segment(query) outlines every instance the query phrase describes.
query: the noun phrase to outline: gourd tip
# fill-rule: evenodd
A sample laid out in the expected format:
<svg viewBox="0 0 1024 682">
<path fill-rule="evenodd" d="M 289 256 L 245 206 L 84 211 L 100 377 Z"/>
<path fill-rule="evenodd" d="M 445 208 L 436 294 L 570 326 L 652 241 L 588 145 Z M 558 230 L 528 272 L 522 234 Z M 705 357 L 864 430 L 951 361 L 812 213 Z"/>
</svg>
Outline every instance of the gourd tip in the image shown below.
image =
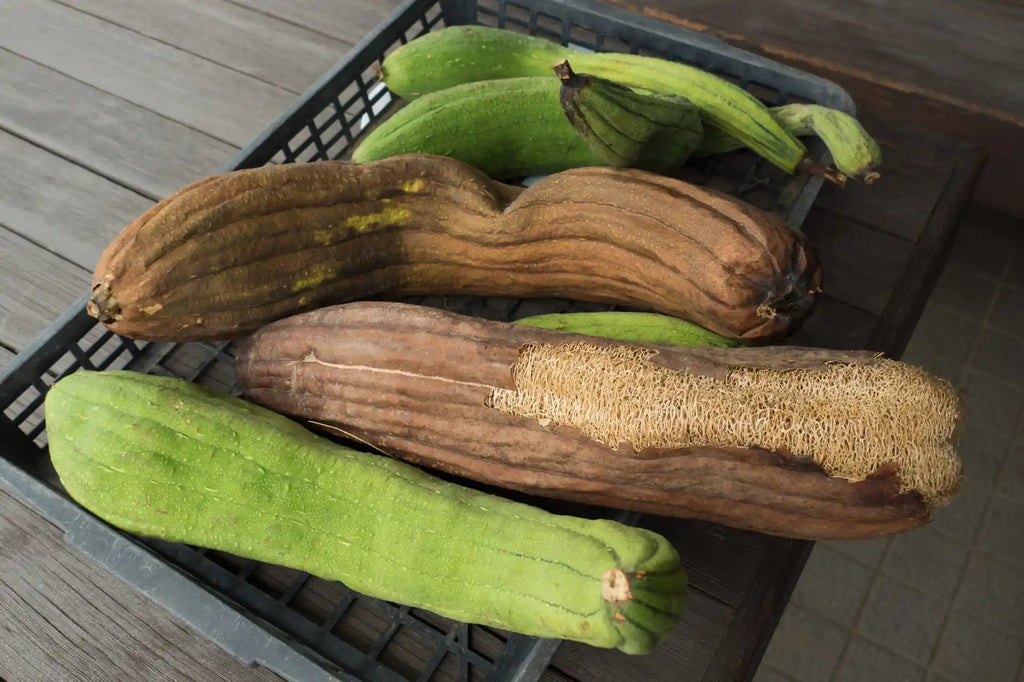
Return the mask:
<svg viewBox="0 0 1024 682">
<path fill-rule="evenodd" d="M 621 569 L 615 568 L 607 570 L 602 577 L 601 583 L 602 597 L 606 602 L 616 604 L 632 600 L 633 596 L 631 592 L 629 578 Z"/>
</svg>

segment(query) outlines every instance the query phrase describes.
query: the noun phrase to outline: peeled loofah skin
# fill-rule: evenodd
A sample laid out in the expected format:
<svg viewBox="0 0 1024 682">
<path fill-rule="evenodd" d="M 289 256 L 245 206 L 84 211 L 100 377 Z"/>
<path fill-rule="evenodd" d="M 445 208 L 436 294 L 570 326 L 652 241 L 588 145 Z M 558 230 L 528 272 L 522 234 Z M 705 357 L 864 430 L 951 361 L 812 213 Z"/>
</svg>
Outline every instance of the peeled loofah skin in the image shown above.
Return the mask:
<svg viewBox="0 0 1024 682">
<path fill-rule="evenodd" d="M 310 425 L 407 461 L 477 481 L 542 496 L 670 516 L 701 519 L 750 530 L 803 539 L 861 539 L 901 532 L 926 523 L 932 508 L 953 496 L 959 484 L 960 463 L 954 452 L 960 420 L 960 399 L 948 383 L 910 366 L 867 352 L 790 347 L 706 348 L 637 344 L 486 320 L 403 303 L 362 302 L 324 308 L 269 324 L 244 341 L 235 357 L 238 380 L 247 398 L 290 416 L 310 420 Z"/>
<path fill-rule="evenodd" d="M 952 444 L 959 415 L 959 398 L 950 384 L 910 365 L 884 359 L 870 365 L 833 363 L 819 369 L 732 368 L 724 379 L 668 369 L 649 362 L 658 352 L 650 348 L 630 346 L 603 347 L 578 342 L 559 345 L 528 345 L 512 368 L 515 390 L 494 389 L 488 404 L 507 413 L 573 427 L 613 449 L 682 448 L 705 446 L 754 447 L 810 458 L 832 476 L 861 482 L 885 465 L 894 466 L 902 492 L 918 492 L 931 507 L 946 504 L 954 493 L 961 475 L 961 464 Z"/>
</svg>

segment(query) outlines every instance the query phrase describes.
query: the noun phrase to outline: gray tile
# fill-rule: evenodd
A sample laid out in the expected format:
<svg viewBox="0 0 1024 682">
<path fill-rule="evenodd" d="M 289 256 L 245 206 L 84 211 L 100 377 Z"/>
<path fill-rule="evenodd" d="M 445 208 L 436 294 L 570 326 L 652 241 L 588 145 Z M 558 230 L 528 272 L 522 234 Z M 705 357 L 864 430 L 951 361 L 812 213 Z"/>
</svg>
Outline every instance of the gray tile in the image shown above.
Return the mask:
<svg viewBox="0 0 1024 682">
<path fill-rule="evenodd" d="M 920 349 L 914 345 L 915 341 L 913 339 L 900 359 L 903 362 L 923 369 L 930 373 L 947 380 L 955 386 L 959 386 L 962 381 L 962 375 L 964 371 L 964 365 Z"/>
<path fill-rule="evenodd" d="M 989 319 L 988 324 L 1001 330 L 1015 335 L 1019 337 L 1024 337 L 1024 289 L 1003 286 L 998 291 L 996 300 Z M 1021 258 L 1022 254 L 1018 253 L 1017 259 Z"/>
<path fill-rule="evenodd" d="M 1018 246 L 1007 274 L 1006 283 L 1014 287 L 1024 290 L 1024 246 Z"/>
<path fill-rule="evenodd" d="M 896 536 L 883 564 L 884 573 L 944 598 L 952 598 L 969 555 L 969 547 L 947 537 L 928 527 L 922 527 Z"/>
<path fill-rule="evenodd" d="M 1004 333 L 987 327 L 982 332 L 972 359 L 972 368 L 1024 388 L 1024 343 L 1019 337 Z"/>
<path fill-rule="evenodd" d="M 982 552 L 976 552 L 972 557 L 955 600 L 955 606 L 988 624 L 1009 633 L 1017 633 L 1024 640 L 1024 568 L 1000 561 Z"/>
<path fill-rule="evenodd" d="M 1024 391 L 997 379 L 968 370 L 965 374 L 963 382 L 964 398 L 965 426 L 969 424 L 975 427 L 1009 437 L 1015 432 L 1018 418 L 1024 405 Z"/>
<path fill-rule="evenodd" d="M 922 665 L 927 663 L 935 643 L 938 639 L 948 606 L 948 602 L 883 575 L 877 579 L 862 613 L 860 624 L 860 633 L 877 642 L 882 642 Z"/>
<path fill-rule="evenodd" d="M 852 627 L 861 604 L 867 595 L 873 573 L 871 569 L 822 543 L 817 543 L 792 595 L 792 601 L 846 627 Z"/>
<path fill-rule="evenodd" d="M 996 484 L 996 490 L 1001 493 L 1024 503 L 1024 443 L 1018 443 L 1009 453 L 1005 459 Z"/>
<path fill-rule="evenodd" d="M 908 350 L 922 351 L 941 357 L 959 365 L 966 361 L 973 344 L 981 329 L 980 320 L 966 318 L 934 303 L 929 303 L 924 310 L 908 344 Z"/>
<path fill-rule="evenodd" d="M 935 671 L 947 674 L 952 680 L 996 682 L 1012 682 L 1016 680 L 1021 654 L 1020 645 L 1004 634 L 994 630 L 961 611 L 954 611 L 944 632 L 934 660 Z"/>
<path fill-rule="evenodd" d="M 762 665 L 757 670 L 751 682 L 793 682 L 792 678 L 766 666 Z"/>
<path fill-rule="evenodd" d="M 991 507 L 980 536 L 979 546 L 986 551 L 1019 566 L 1024 566 L 1024 503 L 997 493 L 993 495 Z"/>
<path fill-rule="evenodd" d="M 959 493 L 949 504 L 933 512 L 933 520 L 928 527 L 966 544 L 972 544 L 982 524 L 992 492 L 987 488 L 968 480 L 963 482 Z"/>
<path fill-rule="evenodd" d="M 764 664 L 773 669 L 782 671 L 798 680 L 828 680 L 834 669 L 849 633 L 835 625 L 792 603 L 786 608 L 763 658 Z"/>
<path fill-rule="evenodd" d="M 924 679 L 925 669 L 892 652 L 861 637 L 854 637 L 840 663 L 833 682 L 877 682 L 882 679 L 888 682 L 919 682 Z"/>
<path fill-rule="evenodd" d="M 884 554 L 892 540 L 891 536 L 866 540 L 836 541 L 819 542 L 816 546 L 825 545 L 859 562 L 872 567 L 877 566 L 881 563 Z"/>
<path fill-rule="evenodd" d="M 996 293 L 998 283 L 995 278 L 999 277 L 1001 271 L 982 270 L 972 269 L 956 262 L 950 262 L 938 279 L 928 305 L 937 305 L 976 321 L 983 319 Z"/>
<path fill-rule="evenodd" d="M 1012 447 L 1010 440 L 1000 434 L 983 430 L 971 423 L 966 423 L 958 444 L 958 453 L 964 464 L 964 476 L 970 480 L 988 487 L 995 486 L 1000 470 Z"/>
</svg>

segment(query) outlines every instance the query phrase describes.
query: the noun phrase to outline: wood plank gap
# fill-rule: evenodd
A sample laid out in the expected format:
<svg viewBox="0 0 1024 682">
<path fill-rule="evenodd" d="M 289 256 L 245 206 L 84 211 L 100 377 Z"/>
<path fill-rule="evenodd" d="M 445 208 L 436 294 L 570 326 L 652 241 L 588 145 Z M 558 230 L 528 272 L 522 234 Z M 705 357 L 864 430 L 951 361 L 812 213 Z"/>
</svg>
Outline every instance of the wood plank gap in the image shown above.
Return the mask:
<svg viewBox="0 0 1024 682">
<path fill-rule="evenodd" d="M 841 219 L 845 222 L 855 224 L 879 235 L 896 240 L 912 246 L 918 242 L 907 239 L 905 236 L 898 235 L 872 224 L 862 219 L 852 216 L 846 215 L 841 212 L 822 206 L 815 206 L 814 211 L 821 214 Z"/>
<path fill-rule="evenodd" d="M 207 61 L 247 77 L 260 81 L 267 85 L 281 89 L 296 95 L 302 93 L 290 87 L 273 82 L 262 77 L 217 60 L 154 36 L 140 31 L 122 23 L 110 19 L 102 15 L 92 12 L 63 0 L 50 0 L 53 2 L 135 34 L 179 51 Z"/>
<path fill-rule="evenodd" d="M 146 192 L 125 182 L 114 176 L 86 163 L 80 161 L 50 146 L 29 137 L 0 123 L 0 131 L 45 151 L 61 159 L 92 173 L 145 199 L 156 202 L 163 198 Z M 28 235 L 19 235 L 35 243 Z M 13 232 L 20 234 L 15 230 L 8 227 Z"/>
<path fill-rule="evenodd" d="M 355 44 L 341 37 L 320 30 L 316 27 L 307 25 L 247 4 L 236 0 L 224 0 L 225 2 L 247 10 L 290 25 L 299 28 L 309 31 L 323 37 L 342 42 L 351 47 Z"/>
<path fill-rule="evenodd" d="M 91 276 L 91 272 L 87 268 L 63 255 L 52 250 L 44 244 L 34 239 L 31 235 L 25 234 L 5 223 L 0 222 L 0 230 L 5 230 L 11 233 L 46 252 L 52 256 L 75 268 L 87 273 Z"/>
<path fill-rule="evenodd" d="M 927 293 L 933 290 L 953 248 L 953 239 L 950 233 L 955 233 L 966 205 L 977 184 L 983 168 L 983 158 L 977 149 L 971 149 L 961 153 L 954 164 L 947 186 L 928 219 L 918 246 L 877 326 L 872 330 L 866 348 L 886 353 L 892 357 L 901 357 L 918 322 L 929 297 Z"/>
<path fill-rule="evenodd" d="M 0 45 L 0 50 L 19 58 L 37 65 L 83 85 L 91 88 L 122 101 L 132 106 L 143 110 L 165 120 L 181 126 L 230 147 L 234 150 L 240 150 L 240 146 L 228 140 L 222 138 L 211 132 L 203 130 L 186 122 L 174 118 L 148 107 L 141 103 L 130 100 L 121 95 L 94 84 L 26 55 L 22 54 Z"/>
<path fill-rule="evenodd" d="M 249 143 L 296 100 L 292 93 L 129 31 L 56 3 L 30 0 L 8 0 L 0 5 L 0 43 L 16 52 L 34 57 L 64 72 L 73 73 L 90 82 L 115 91 L 150 108 L 158 109 L 174 119 L 188 122 L 240 147 Z"/>
</svg>

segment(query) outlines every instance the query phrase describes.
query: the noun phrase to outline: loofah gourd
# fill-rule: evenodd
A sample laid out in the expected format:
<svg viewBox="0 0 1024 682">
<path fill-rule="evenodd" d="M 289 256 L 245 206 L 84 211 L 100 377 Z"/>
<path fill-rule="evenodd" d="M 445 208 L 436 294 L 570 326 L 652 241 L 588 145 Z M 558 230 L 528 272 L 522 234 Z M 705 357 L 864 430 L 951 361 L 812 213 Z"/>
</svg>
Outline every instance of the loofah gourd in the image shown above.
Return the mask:
<svg viewBox="0 0 1024 682">
<path fill-rule="evenodd" d="M 363 302 L 329 307 L 269 324 L 244 342 L 236 355 L 239 383 L 249 399 L 395 457 L 480 482 L 538 495 L 662 515 L 707 520 L 745 529 L 804 539 L 862 539 L 906 531 L 927 522 L 933 508 L 949 500 L 958 488 L 961 465 L 955 453 L 962 405 L 952 385 L 919 369 L 868 352 L 784 346 L 719 348 L 635 343 L 496 322 L 403 303 Z"/>
<path fill-rule="evenodd" d="M 875 364 L 828 364 L 825 369 L 773 369 L 745 367 L 732 368 L 724 379 L 665 368 L 649 361 L 657 351 L 638 346 L 599 346 L 578 342 L 558 345 L 534 344 L 524 347 L 511 372 L 516 389 L 494 388 L 488 401 L 492 407 L 511 414 L 578 428 L 590 437 L 614 449 L 622 448 L 755 447 L 811 458 L 832 476 L 854 481 L 863 481 L 884 465 L 894 466 L 902 492 L 917 491 L 930 506 L 945 504 L 955 492 L 962 468 L 953 446 L 960 402 L 952 385 L 910 365 L 882 358 Z"/>
</svg>

